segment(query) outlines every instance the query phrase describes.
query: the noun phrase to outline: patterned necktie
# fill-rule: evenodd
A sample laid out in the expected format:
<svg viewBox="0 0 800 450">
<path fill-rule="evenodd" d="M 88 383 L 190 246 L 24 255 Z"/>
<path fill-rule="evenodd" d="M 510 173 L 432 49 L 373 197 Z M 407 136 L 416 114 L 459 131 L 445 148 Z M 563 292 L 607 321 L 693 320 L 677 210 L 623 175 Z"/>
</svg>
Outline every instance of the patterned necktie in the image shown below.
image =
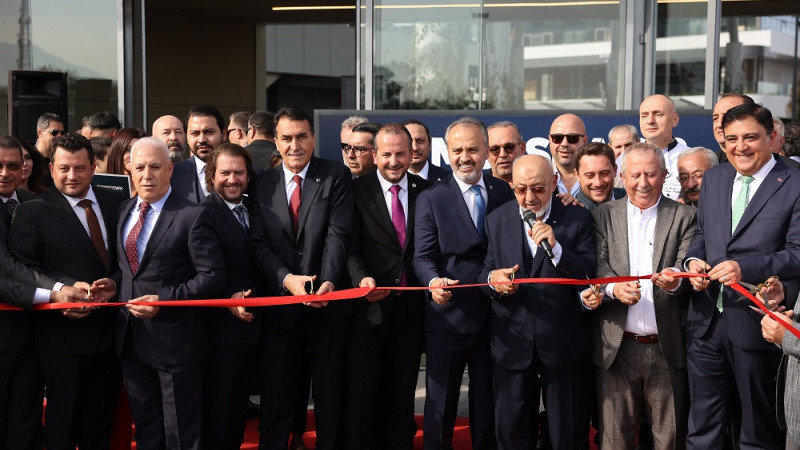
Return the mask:
<svg viewBox="0 0 800 450">
<path fill-rule="evenodd" d="M 232 209 L 239 222 L 243 228 L 246 233 L 249 233 L 249 227 L 247 223 L 246 214 L 246 209 L 241 203 Z"/>
<path fill-rule="evenodd" d="M 476 227 L 478 231 L 480 236 L 483 236 L 483 231 L 484 220 L 486 212 L 486 203 L 481 193 L 480 186 L 474 185 L 470 187 L 475 199 L 475 204 L 477 211 L 477 218 Z"/>
<path fill-rule="evenodd" d="M 141 202 L 139 209 L 139 216 L 136 223 L 127 237 L 125 247 L 128 261 L 130 265 L 133 274 L 137 273 L 139 265 L 139 258 L 137 244 L 140 233 L 143 227 L 144 221 L 150 207 L 150 204 L 146 202 Z"/>
<path fill-rule="evenodd" d="M 92 206 L 93 202 L 88 199 L 84 199 L 78 202 L 78 204 L 84 210 L 89 230 L 89 236 L 92 244 L 106 269 L 109 267 L 108 254 L 103 238 L 101 228 L 96 214 Z"/>
<path fill-rule="evenodd" d="M 13 217 L 14 212 L 19 203 L 18 201 L 12 198 L 6 201 L 5 205 L 10 215 Z"/>
<path fill-rule="evenodd" d="M 298 232 L 298 216 L 301 199 L 302 192 L 301 191 L 302 177 L 299 175 L 293 175 L 295 176 L 291 179 L 296 183 L 296 187 L 292 193 L 289 203 L 293 229 L 296 236 Z"/>
<path fill-rule="evenodd" d="M 740 179 L 742 185 L 732 207 L 731 234 L 735 231 L 739 223 L 749 201 L 749 185 L 755 179 L 751 176 L 742 175 Z M 724 285 L 721 285 L 716 304 L 717 309 L 721 314 L 723 311 L 723 301 Z"/>
<path fill-rule="evenodd" d="M 405 215 L 403 207 L 398 195 L 401 188 L 399 185 L 394 185 L 389 189 L 392 195 L 391 214 L 392 222 L 395 233 L 401 248 L 404 248 L 406 237 L 406 230 Z M 406 286 L 406 277 L 405 270 L 402 270 L 399 286 Z"/>
</svg>

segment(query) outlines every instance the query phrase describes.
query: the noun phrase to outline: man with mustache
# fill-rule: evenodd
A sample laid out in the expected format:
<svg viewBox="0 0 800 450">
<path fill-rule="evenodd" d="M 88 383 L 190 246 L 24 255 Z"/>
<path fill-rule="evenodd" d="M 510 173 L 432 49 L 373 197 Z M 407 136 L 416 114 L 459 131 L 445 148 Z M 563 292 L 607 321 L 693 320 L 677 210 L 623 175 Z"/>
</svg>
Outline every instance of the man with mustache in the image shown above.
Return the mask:
<svg viewBox="0 0 800 450">
<path fill-rule="evenodd" d="M 409 132 L 412 138 L 412 157 L 411 164 L 408 171 L 425 179 L 434 182 L 440 181 L 450 173 L 448 171 L 436 165 L 431 164 L 428 159 L 430 154 L 432 145 L 430 133 L 428 128 L 423 122 L 416 119 L 408 119 L 402 123 Z"/>
<path fill-rule="evenodd" d="M 696 207 L 700 197 L 700 190 L 702 183 L 703 173 L 718 164 L 718 158 L 713 151 L 704 147 L 693 147 L 683 152 L 678 158 L 677 164 L 679 174 L 678 178 L 681 185 L 681 197 L 684 203 Z"/>
<path fill-rule="evenodd" d="M 187 144 L 186 137 L 182 122 L 177 117 L 170 115 L 166 115 L 160 117 L 153 122 L 152 127 L 152 136 L 160 140 L 166 144 L 169 150 L 170 156 L 170 160 L 174 163 L 178 163 L 184 159 L 184 152 Z"/>
<path fill-rule="evenodd" d="M 488 158 L 491 168 L 494 177 L 504 180 L 510 184 L 512 183 L 512 165 L 515 159 L 525 154 L 526 145 L 518 128 L 514 123 L 507 121 L 493 123 L 488 127 L 489 147 L 489 154 Z"/>
<path fill-rule="evenodd" d="M 549 138 L 549 143 L 550 152 L 558 172 L 557 186 L 560 194 L 568 194 L 573 197 L 578 193 L 580 187 L 575 170 L 575 154 L 587 141 L 585 126 L 581 118 L 573 114 L 564 114 L 557 117 L 551 124 Z"/>
<path fill-rule="evenodd" d="M 672 134 L 673 130 L 679 123 L 679 116 L 675 109 L 674 102 L 667 96 L 657 94 L 648 97 L 640 104 L 639 113 L 641 132 L 647 143 L 653 145 L 662 150 L 664 154 L 668 173 L 663 188 L 663 194 L 673 200 L 677 200 L 681 189 L 677 174 L 677 158 L 688 147 L 675 139 Z"/>
<path fill-rule="evenodd" d="M 587 209 L 592 210 L 600 204 L 625 197 L 625 190 L 620 188 L 614 188 L 616 169 L 613 150 L 609 145 L 597 142 L 592 142 L 581 147 L 575 155 L 575 169 L 580 186 L 580 190 L 575 197 Z"/>
<path fill-rule="evenodd" d="M 209 105 L 200 105 L 190 108 L 185 121 L 187 141 L 192 157 L 175 165 L 171 180 L 171 184 L 174 196 L 186 199 L 194 203 L 201 203 L 209 193 L 206 186 L 205 177 L 205 170 L 206 160 L 216 147 L 225 141 L 223 131 L 225 124 L 223 117 L 216 107 Z"/>
<path fill-rule="evenodd" d="M 425 323 L 427 363 L 426 372 L 426 397 L 424 419 L 424 447 L 435 450 L 452 448 L 452 438 L 462 377 L 465 367 L 469 366 L 470 425 L 473 447 L 481 449 L 496 448 L 492 412 L 492 395 L 488 316 L 489 303 L 479 288 L 447 289 L 449 285 L 477 283 L 486 252 L 484 226 L 484 217 L 496 207 L 514 197 L 507 182 L 482 173 L 482 168 L 488 156 L 488 137 L 485 125 L 477 119 L 464 116 L 448 126 L 444 137 L 453 174 L 419 195 L 416 208 L 414 270 L 419 282 L 432 288 L 426 306 Z"/>
</svg>

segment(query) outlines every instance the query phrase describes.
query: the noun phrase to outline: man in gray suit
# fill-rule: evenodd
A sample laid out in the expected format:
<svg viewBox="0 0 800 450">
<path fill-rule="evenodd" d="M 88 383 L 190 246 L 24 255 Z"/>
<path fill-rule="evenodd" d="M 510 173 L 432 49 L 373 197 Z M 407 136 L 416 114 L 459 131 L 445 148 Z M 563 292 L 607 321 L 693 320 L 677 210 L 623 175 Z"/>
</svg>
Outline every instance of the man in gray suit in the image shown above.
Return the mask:
<svg viewBox="0 0 800 450">
<path fill-rule="evenodd" d="M 681 263 L 694 235 L 696 221 L 694 209 L 671 200 L 661 194 L 667 171 L 663 153 L 653 145 L 639 143 L 626 150 L 622 157 L 621 172 L 628 200 L 603 203 L 593 210 L 597 250 L 598 278 L 656 273 L 650 279 L 639 282 L 611 283 L 596 294 L 589 288 L 581 294 L 585 307 L 596 310 L 593 323 L 594 342 L 593 361 L 597 367 L 597 381 L 602 449 L 635 449 L 640 416 L 646 416 L 652 426 L 654 449 L 679 449 L 685 446 L 688 405 L 688 387 L 682 323 L 689 303 L 685 292 L 689 284 L 669 275 Z"/>
</svg>

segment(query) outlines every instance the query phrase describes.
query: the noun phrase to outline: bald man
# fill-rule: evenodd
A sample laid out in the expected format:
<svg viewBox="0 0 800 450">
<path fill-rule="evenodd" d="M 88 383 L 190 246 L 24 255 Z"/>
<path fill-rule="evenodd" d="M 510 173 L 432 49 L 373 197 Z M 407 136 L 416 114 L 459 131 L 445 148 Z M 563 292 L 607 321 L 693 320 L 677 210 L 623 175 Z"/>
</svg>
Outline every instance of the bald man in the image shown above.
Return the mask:
<svg viewBox="0 0 800 450">
<path fill-rule="evenodd" d="M 659 94 L 647 97 L 641 104 L 639 110 L 640 130 L 647 143 L 653 145 L 661 150 L 665 158 L 668 173 L 662 189 L 662 194 L 675 201 L 680 197 L 681 187 L 678 178 L 677 160 L 679 155 L 688 148 L 685 144 L 679 142 L 673 136 L 673 129 L 679 124 L 679 116 L 675 109 L 674 103 L 669 97 Z"/>
<path fill-rule="evenodd" d="M 587 141 L 585 126 L 581 118 L 573 114 L 564 114 L 559 116 L 552 122 L 549 135 L 550 151 L 558 173 L 557 187 L 559 193 L 567 193 L 574 197 L 580 189 L 577 176 L 575 172 L 575 154 Z"/>
<path fill-rule="evenodd" d="M 160 117 L 154 121 L 151 128 L 153 136 L 166 144 L 169 150 L 170 160 L 174 163 L 184 160 L 187 141 L 185 132 L 181 120 L 174 116 L 170 115 L 166 115 Z"/>
</svg>

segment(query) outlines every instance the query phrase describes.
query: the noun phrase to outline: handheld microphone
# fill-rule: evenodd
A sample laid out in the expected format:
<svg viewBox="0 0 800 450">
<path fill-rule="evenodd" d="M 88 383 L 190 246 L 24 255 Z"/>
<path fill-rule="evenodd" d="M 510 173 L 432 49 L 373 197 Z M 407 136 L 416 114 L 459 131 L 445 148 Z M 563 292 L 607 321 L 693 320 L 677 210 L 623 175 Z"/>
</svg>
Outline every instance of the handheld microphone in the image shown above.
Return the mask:
<svg viewBox="0 0 800 450">
<path fill-rule="evenodd" d="M 537 220 L 536 215 L 533 211 L 529 210 L 525 210 L 523 214 L 523 220 L 529 225 L 532 229 Z M 548 258 L 553 259 L 554 255 L 551 247 L 548 241 L 545 239 L 539 243 L 539 247 L 544 251 Z"/>
</svg>

